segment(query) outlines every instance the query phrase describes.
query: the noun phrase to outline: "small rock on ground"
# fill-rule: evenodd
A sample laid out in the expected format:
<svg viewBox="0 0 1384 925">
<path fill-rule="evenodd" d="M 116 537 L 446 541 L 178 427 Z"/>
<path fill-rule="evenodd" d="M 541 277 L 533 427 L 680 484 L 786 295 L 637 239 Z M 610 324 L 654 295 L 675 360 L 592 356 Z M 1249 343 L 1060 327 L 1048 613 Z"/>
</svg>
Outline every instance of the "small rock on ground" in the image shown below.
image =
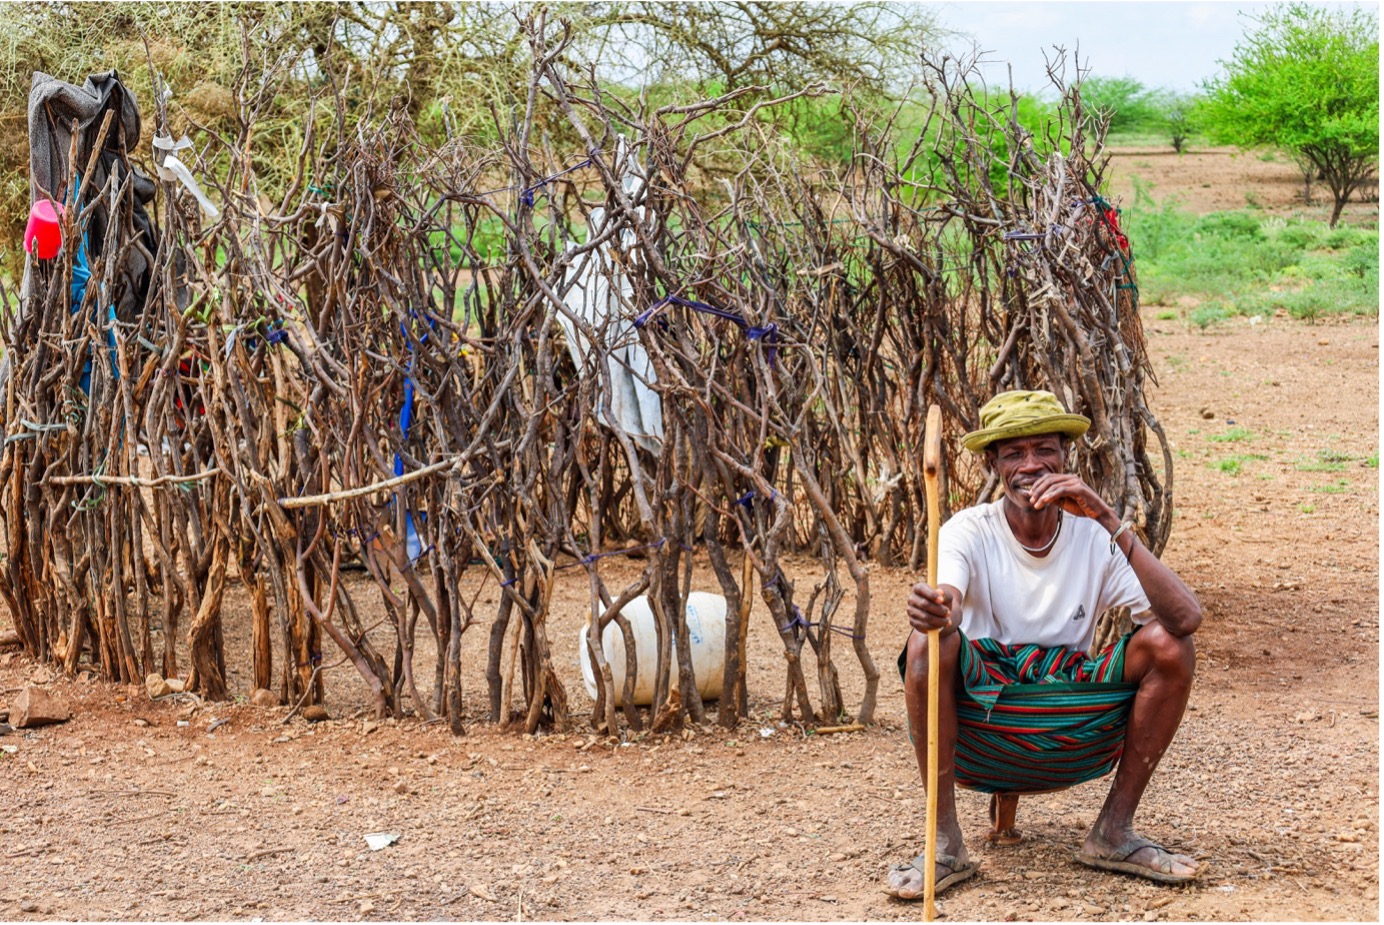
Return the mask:
<svg viewBox="0 0 1384 925">
<path fill-rule="evenodd" d="M 276 706 L 280 703 L 278 696 L 268 689 L 260 688 L 255 688 L 250 695 L 250 700 L 251 704 L 262 707 L 271 706 Z"/>
<path fill-rule="evenodd" d="M 70 718 L 71 713 L 66 705 L 41 688 L 32 686 L 26 686 L 11 705 L 13 726 L 20 728 L 27 728 L 65 722 Z"/>
<path fill-rule="evenodd" d="M 156 699 L 167 695 L 173 692 L 171 687 L 168 682 L 157 673 L 152 673 L 146 676 L 145 683 L 145 688 L 150 699 Z"/>
</svg>

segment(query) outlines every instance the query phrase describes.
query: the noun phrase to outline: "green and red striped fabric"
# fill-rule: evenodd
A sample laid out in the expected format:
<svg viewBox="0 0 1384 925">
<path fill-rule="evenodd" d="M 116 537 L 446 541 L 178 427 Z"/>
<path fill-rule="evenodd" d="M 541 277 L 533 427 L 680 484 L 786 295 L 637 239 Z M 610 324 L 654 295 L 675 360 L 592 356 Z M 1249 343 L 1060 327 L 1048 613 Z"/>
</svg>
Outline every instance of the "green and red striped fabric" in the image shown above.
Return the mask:
<svg viewBox="0 0 1384 925">
<path fill-rule="evenodd" d="M 1094 657 L 1060 647 L 1010 646 L 988 639 L 962 641 L 960 667 L 965 694 L 957 697 L 958 735 L 955 759 L 956 782 L 962 787 L 989 793 L 1024 793 L 1061 789 L 1105 775 L 1115 767 L 1122 753 L 1129 708 L 1138 685 L 1122 682 L 1127 635 Z M 898 661 L 903 674 L 904 657 Z"/>
</svg>

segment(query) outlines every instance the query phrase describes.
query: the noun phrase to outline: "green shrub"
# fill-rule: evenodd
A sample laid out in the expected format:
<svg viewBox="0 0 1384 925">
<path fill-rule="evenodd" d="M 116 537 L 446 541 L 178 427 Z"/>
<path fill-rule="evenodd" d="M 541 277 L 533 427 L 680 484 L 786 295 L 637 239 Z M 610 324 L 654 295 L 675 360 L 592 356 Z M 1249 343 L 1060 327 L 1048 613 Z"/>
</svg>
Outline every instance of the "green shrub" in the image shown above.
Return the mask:
<svg viewBox="0 0 1384 925">
<path fill-rule="evenodd" d="M 1151 185 L 1136 176 L 1133 180 L 1135 195 L 1133 205 L 1122 211 L 1121 223 L 1138 258 L 1156 261 L 1178 242 L 1191 236 L 1195 220 L 1191 216 L 1180 211 L 1181 199 L 1175 196 L 1166 197 L 1161 203 L 1156 203 L 1151 194 Z"/>
<path fill-rule="evenodd" d="M 1356 246 L 1347 251 L 1341 260 L 1341 264 L 1344 270 L 1358 277 L 1364 278 L 1373 272 L 1377 280 L 1379 265 L 1379 251 L 1377 243 Z"/>
<path fill-rule="evenodd" d="M 1188 320 L 1199 328 L 1204 329 L 1212 325 L 1226 320 L 1238 314 L 1237 310 L 1233 306 L 1222 303 L 1212 303 L 1194 308 L 1188 315 Z"/>
<path fill-rule="evenodd" d="M 1361 229 L 1344 226 L 1338 226 L 1325 236 L 1322 247 L 1333 250 L 1340 250 L 1357 246 L 1367 241 L 1373 240 L 1377 252 L 1377 234 Z"/>
<path fill-rule="evenodd" d="M 1276 239 L 1279 243 L 1303 250 L 1311 249 L 1318 246 L 1325 228 L 1319 226 L 1302 223 L 1295 223 L 1286 227 L 1277 233 Z"/>
<path fill-rule="evenodd" d="M 1314 321 L 1324 315 L 1335 313 L 1341 306 L 1329 290 L 1323 287 L 1311 288 L 1283 294 L 1283 306 L 1291 317 L 1301 320 Z"/>
<path fill-rule="evenodd" d="M 1219 212 L 1205 215 L 1198 221 L 1196 229 L 1199 233 L 1228 240 L 1241 239 L 1253 241 L 1261 241 L 1267 238 L 1261 226 L 1261 220 L 1257 216 L 1243 212 Z"/>
</svg>

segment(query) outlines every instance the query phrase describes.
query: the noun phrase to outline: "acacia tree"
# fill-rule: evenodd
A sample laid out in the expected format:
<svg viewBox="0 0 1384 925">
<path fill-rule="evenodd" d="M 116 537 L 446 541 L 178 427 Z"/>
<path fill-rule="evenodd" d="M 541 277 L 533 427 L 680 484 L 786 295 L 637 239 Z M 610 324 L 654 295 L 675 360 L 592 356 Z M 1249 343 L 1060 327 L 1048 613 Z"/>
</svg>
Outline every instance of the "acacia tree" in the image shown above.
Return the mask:
<svg viewBox="0 0 1384 925">
<path fill-rule="evenodd" d="M 1247 147 L 1279 148 L 1310 164 L 1331 190 L 1334 202 L 1329 224 L 1335 227 L 1350 195 L 1376 172 L 1379 135 L 1378 15 L 1362 8 L 1344 9 L 1293 2 L 1273 8 L 1259 17 L 1246 17 L 1258 27 L 1247 33 L 1228 62 L 1221 62 L 1226 74 L 1203 84 L 1208 96 L 1203 112 L 1206 130 L 1213 141 Z"/>
<path fill-rule="evenodd" d="M 1082 98 L 1091 119 L 1106 119 L 1110 134 L 1159 131 L 1164 109 L 1162 99 L 1164 91 L 1147 87 L 1141 82 L 1131 77 L 1105 77 L 1091 74 L 1081 82 Z"/>
<path fill-rule="evenodd" d="M 848 4 L 758 2 L 754 1 L 669 3 L 652 0 L 611 0 L 602 3 L 563 5 L 585 33 L 586 50 L 600 52 L 594 59 L 660 82 L 694 81 L 723 91 L 756 85 L 776 91 L 800 87 L 821 79 L 843 86 L 898 89 L 909 81 L 920 44 L 938 32 L 934 14 L 920 6 L 868 1 Z"/>
<path fill-rule="evenodd" d="M 1176 153 L 1182 153 L 1194 130 L 1194 113 L 1201 101 L 1195 96 L 1179 93 L 1172 93 L 1163 102 L 1162 118 L 1165 132 Z"/>
</svg>

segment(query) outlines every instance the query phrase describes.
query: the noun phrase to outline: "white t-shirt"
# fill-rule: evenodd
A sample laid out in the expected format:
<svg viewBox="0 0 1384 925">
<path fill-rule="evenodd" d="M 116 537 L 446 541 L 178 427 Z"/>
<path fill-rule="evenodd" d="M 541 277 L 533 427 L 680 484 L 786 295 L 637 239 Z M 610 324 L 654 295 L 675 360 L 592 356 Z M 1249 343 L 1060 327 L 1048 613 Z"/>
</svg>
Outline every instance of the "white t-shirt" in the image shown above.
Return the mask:
<svg viewBox="0 0 1384 925">
<path fill-rule="evenodd" d="M 1034 644 L 1045 647 L 1063 646 L 1084 652 L 1090 649 L 1099 615 L 1111 607 L 1129 605 L 1137 623 L 1146 622 L 1150 604 L 1134 572 L 1121 551 L 1111 555 L 1109 533 L 1092 519 L 1064 512 L 1060 535 L 1046 557 L 1038 558 L 1023 550 L 1005 519 L 1002 499 L 960 511 L 940 528 L 937 584 L 955 586 L 963 596 L 961 628 L 969 639 L 992 638 L 1004 644 Z"/>
</svg>

